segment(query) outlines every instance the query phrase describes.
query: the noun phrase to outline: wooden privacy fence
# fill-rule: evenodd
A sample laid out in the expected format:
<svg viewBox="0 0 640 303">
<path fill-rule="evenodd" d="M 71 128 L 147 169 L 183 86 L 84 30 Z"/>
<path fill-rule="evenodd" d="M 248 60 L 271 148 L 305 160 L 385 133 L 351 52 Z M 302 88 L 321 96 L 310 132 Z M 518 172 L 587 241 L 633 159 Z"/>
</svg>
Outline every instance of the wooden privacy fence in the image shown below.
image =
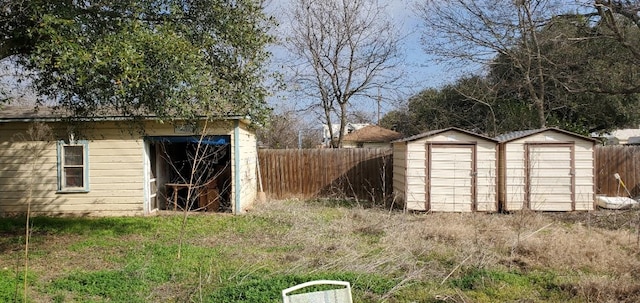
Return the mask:
<svg viewBox="0 0 640 303">
<path fill-rule="evenodd" d="M 386 149 L 265 149 L 258 152 L 262 176 L 262 182 L 265 193 L 272 199 L 325 197 L 345 197 L 379 201 L 392 196 L 392 150 Z M 617 172 L 633 197 L 640 196 L 640 146 L 631 146 L 618 145 L 614 146 L 596 146 L 595 154 L 596 193 L 611 196 L 626 195 L 626 191 L 614 177 Z"/>
<path fill-rule="evenodd" d="M 630 192 L 632 197 L 640 196 L 640 146 L 612 145 L 614 146 L 597 146 L 595 150 L 595 158 L 596 190 L 596 194 L 601 194 L 609 196 L 627 196 L 625 189 L 620 185 L 618 181 L 614 176 L 617 172 Z"/>
<path fill-rule="evenodd" d="M 277 149 L 267 149 L 259 150 L 258 154 L 264 192 L 272 199 L 325 197 L 357 198 L 375 202 L 390 197 L 392 186 L 392 149 L 293 149 L 289 150 Z"/>
</svg>

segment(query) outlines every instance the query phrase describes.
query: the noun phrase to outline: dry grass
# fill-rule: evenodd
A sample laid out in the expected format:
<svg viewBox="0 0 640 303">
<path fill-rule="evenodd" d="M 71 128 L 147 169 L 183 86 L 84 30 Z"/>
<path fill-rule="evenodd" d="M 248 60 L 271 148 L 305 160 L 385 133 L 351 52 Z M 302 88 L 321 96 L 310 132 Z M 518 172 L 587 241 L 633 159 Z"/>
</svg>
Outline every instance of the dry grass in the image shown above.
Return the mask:
<svg viewBox="0 0 640 303">
<path fill-rule="evenodd" d="M 624 219 L 622 214 L 605 212 L 556 214 L 527 212 L 508 214 L 494 214 L 476 213 L 464 214 L 452 213 L 406 214 L 376 209 L 331 207 L 297 201 L 287 201 L 260 205 L 251 216 L 270 218 L 291 227 L 286 234 L 270 239 L 272 245 L 297 245 L 298 249 L 279 257 L 288 264 L 289 271 L 311 271 L 344 270 L 362 272 L 391 274 L 405 285 L 419 281 L 444 281 L 460 265 L 486 269 L 553 272 L 564 280 L 563 289 L 579 299 L 592 302 L 640 301 L 640 288 L 637 281 L 640 276 L 639 244 L 634 229 L 625 228 L 636 213 L 627 213 Z M 607 223 L 611 216 L 618 216 L 619 227 Z"/>
</svg>

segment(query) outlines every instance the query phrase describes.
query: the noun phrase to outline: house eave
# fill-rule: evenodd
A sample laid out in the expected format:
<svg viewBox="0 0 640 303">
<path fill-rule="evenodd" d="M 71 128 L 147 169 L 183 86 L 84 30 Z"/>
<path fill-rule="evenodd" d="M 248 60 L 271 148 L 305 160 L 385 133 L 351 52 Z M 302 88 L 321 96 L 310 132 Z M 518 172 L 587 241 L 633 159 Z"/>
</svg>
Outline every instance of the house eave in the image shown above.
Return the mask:
<svg viewBox="0 0 640 303">
<path fill-rule="evenodd" d="M 110 116 L 104 117 L 96 117 L 92 118 L 84 117 L 77 118 L 61 117 L 11 117 L 13 118 L 0 117 L 0 123 L 9 123 L 14 122 L 19 123 L 42 122 L 49 122 L 47 123 L 56 122 L 70 121 L 89 122 L 102 122 L 125 121 L 131 121 L 136 120 L 136 118 L 123 116 Z M 248 116 L 232 115 L 234 116 L 205 117 L 198 117 L 194 120 L 226 121 L 233 121 L 237 120 L 245 124 L 250 124 L 251 120 Z M 152 121 L 162 121 L 162 119 L 155 117 L 143 117 L 139 120 Z M 172 119 L 175 121 L 183 121 L 187 119 Z"/>
</svg>

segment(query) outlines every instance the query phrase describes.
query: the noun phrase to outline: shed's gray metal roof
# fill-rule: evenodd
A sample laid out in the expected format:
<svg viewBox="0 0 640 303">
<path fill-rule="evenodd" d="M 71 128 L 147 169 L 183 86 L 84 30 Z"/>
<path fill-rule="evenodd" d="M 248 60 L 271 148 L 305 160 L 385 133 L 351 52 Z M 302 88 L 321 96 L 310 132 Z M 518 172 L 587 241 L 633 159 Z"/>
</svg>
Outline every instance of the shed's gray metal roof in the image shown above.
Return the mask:
<svg viewBox="0 0 640 303">
<path fill-rule="evenodd" d="M 522 130 L 510 132 L 499 135 L 495 137 L 496 140 L 500 142 L 509 141 L 520 138 L 535 134 L 544 130 L 546 129 L 533 129 L 529 130 Z"/>
<path fill-rule="evenodd" d="M 432 136 L 445 132 L 450 131 L 455 131 L 463 133 L 468 135 L 473 136 L 489 141 L 498 143 L 496 139 L 466 130 L 455 127 L 449 127 L 449 128 L 434 130 L 429 131 L 401 139 L 393 141 L 391 142 L 394 143 L 405 142 L 412 141 Z"/>
<path fill-rule="evenodd" d="M 509 142 L 515 140 L 526 137 L 546 131 L 554 131 L 585 140 L 592 141 L 596 142 L 598 140 L 578 134 L 557 128 L 552 127 L 550 128 L 544 128 L 527 130 L 515 131 L 496 136 L 495 138 L 498 142 L 503 143 Z"/>
</svg>

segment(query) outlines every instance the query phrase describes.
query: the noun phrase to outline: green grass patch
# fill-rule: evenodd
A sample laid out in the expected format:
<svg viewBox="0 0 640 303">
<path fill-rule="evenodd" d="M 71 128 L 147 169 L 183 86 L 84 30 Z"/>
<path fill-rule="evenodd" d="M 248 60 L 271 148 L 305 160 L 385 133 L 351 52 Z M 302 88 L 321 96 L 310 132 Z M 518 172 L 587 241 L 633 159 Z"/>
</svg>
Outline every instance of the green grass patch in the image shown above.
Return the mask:
<svg viewBox="0 0 640 303">
<path fill-rule="evenodd" d="M 184 245 L 181 260 L 177 259 L 177 245 L 164 245 L 153 243 L 146 243 L 134 247 L 121 257 L 119 269 L 115 270 L 76 271 L 55 280 L 49 284 L 49 293 L 61 302 L 73 301 L 80 302 L 146 302 L 146 298 L 155 286 L 165 283 L 183 283 L 180 281 L 196 281 L 198 273 L 209 269 L 203 269 L 203 265 L 209 260 L 223 260 L 216 250 Z"/>
<path fill-rule="evenodd" d="M 453 252 L 443 251 L 436 252 L 434 251 L 430 251 L 426 252 L 420 251 L 419 254 L 414 254 L 417 260 L 424 263 L 429 263 L 434 262 L 441 265 L 445 268 L 452 268 L 457 265 L 455 260 L 456 260 L 453 256 Z"/>
<path fill-rule="evenodd" d="M 281 292 L 282 290 L 295 285 L 306 282 L 319 279 L 350 281 L 354 298 L 354 302 L 370 302 L 365 299 L 369 293 L 380 295 L 390 290 L 396 283 L 396 281 L 381 276 L 368 274 L 346 273 L 327 273 L 323 274 L 303 275 L 258 275 L 252 274 L 244 276 L 240 275 L 235 275 L 235 281 L 229 281 L 229 285 L 215 289 L 206 296 L 205 302 L 233 303 L 231 302 L 259 303 L 282 302 Z"/>
<path fill-rule="evenodd" d="M 7 269 L 0 269 L 0 302 L 23 302 L 23 274 L 20 272 L 18 277 L 15 272 Z"/>
<path fill-rule="evenodd" d="M 25 221 L 26 223 L 25 218 L 17 217 L 5 217 L 0 220 L 0 232 L 3 233 L 12 234 L 16 234 L 22 231 L 24 231 Z"/>
<path fill-rule="evenodd" d="M 424 280 L 411 282 L 394 293 L 390 302 L 422 302 L 427 303 L 450 302 L 467 302 L 482 303 L 505 302 L 540 302 L 584 302 L 584 299 L 578 298 L 571 294 L 562 291 L 555 286 L 558 281 L 553 274 L 543 273 L 520 274 L 512 272 L 505 272 L 489 271 L 494 273 L 486 275 L 483 282 L 479 282 L 481 275 L 471 274 L 476 277 L 472 279 L 467 275 L 464 284 L 473 281 L 475 289 L 462 289 L 456 286 L 460 279 L 455 279 L 441 285 L 441 280 Z"/>
<path fill-rule="evenodd" d="M 272 219 L 248 215 L 244 216 L 236 216 L 196 215 L 188 217 L 187 226 L 187 238 L 198 238 L 202 236 L 208 236 L 223 233 L 232 233 L 241 236 L 246 236 L 258 233 L 276 233 L 286 231 L 289 227 L 273 220 Z M 180 216 L 178 222 L 176 222 L 175 231 L 176 236 L 180 228 L 182 219 Z"/>
<path fill-rule="evenodd" d="M 487 302 L 517 300 L 521 300 L 525 299 L 534 301 L 541 300 L 558 300 L 562 301 L 567 299 L 558 286 L 556 277 L 554 274 L 546 272 L 533 272 L 523 273 L 516 271 L 506 271 L 472 268 L 467 270 L 458 278 L 450 280 L 450 286 L 457 288 L 465 292 L 469 296 L 478 302 Z"/>
<path fill-rule="evenodd" d="M 100 248 L 115 247 L 121 245 L 120 243 L 117 243 L 113 237 L 91 237 L 74 243 L 68 246 L 69 251 L 81 252 L 84 250 L 89 249 Z"/>
<path fill-rule="evenodd" d="M 33 235 L 46 234 L 67 234 L 84 235 L 107 236 L 118 236 L 134 234 L 147 234 L 159 223 L 157 218 L 128 217 L 100 218 L 82 218 L 74 217 L 70 218 L 50 217 L 33 217 L 30 222 Z M 0 220 L 0 232 L 15 234 L 24 231 L 25 223 L 25 218 L 12 217 Z"/>
<path fill-rule="evenodd" d="M 65 277 L 53 281 L 50 286 L 52 290 L 56 295 L 57 300 L 64 298 L 64 301 L 92 302 L 144 302 L 144 293 L 148 292 L 149 288 L 148 283 L 136 276 L 136 273 L 128 270 L 100 270 L 102 271 L 82 272 L 75 272 Z"/>
<path fill-rule="evenodd" d="M 0 302 L 24 302 L 24 273 L 23 269 L 16 271 L 9 269 L 0 269 Z M 28 286 L 34 284 L 37 279 L 36 275 L 30 271 L 27 276 L 27 282 Z M 31 302 L 28 296 L 27 302 Z"/>
</svg>

